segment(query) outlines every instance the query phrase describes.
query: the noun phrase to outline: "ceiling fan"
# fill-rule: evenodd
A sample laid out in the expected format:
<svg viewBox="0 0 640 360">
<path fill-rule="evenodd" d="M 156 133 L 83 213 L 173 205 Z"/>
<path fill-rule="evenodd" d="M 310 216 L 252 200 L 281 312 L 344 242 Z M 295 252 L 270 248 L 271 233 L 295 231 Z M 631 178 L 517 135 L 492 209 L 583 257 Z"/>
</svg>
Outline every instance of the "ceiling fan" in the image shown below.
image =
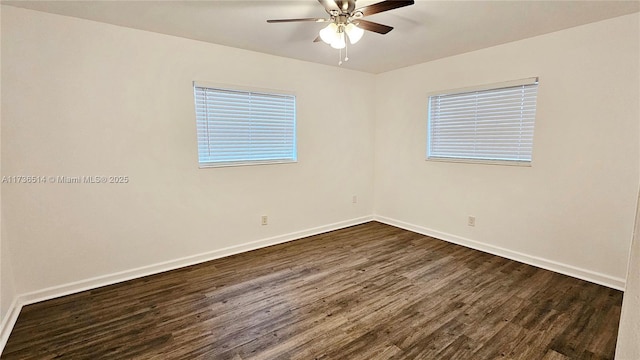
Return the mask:
<svg viewBox="0 0 640 360">
<path fill-rule="evenodd" d="M 363 17 L 387 11 L 414 4 L 414 0 L 387 0 L 360 8 L 356 8 L 356 0 L 318 0 L 330 17 L 331 18 L 307 18 L 267 20 L 268 23 L 301 22 L 316 22 L 320 23 L 329 22 L 328 26 L 319 31 L 319 35 L 313 42 L 323 41 L 336 49 L 342 49 L 346 47 L 345 34 L 351 44 L 354 44 L 360 40 L 364 34 L 364 30 L 375 32 L 381 34 L 386 34 L 394 28 L 392 27 L 363 19 Z"/>
</svg>

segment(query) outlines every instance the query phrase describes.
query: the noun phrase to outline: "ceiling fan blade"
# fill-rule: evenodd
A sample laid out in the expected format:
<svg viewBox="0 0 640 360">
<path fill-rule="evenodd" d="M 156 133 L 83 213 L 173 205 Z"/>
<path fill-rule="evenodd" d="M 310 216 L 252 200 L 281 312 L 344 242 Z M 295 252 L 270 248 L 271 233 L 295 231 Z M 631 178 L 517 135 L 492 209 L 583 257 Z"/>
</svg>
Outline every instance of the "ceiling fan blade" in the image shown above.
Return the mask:
<svg viewBox="0 0 640 360">
<path fill-rule="evenodd" d="M 330 21 L 330 19 L 316 18 L 300 18 L 296 19 L 277 19 L 267 20 L 268 23 L 276 23 L 295 22 L 323 22 Z"/>
<path fill-rule="evenodd" d="M 365 20 L 359 19 L 353 21 L 354 24 L 363 29 L 366 30 L 382 34 L 386 34 L 392 30 L 393 30 L 393 27 Z"/>
<path fill-rule="evenodd" d="M 325 8 L 326 12 L 330 14 L 331 10 L 335 10 L 340 11 L 340 9 L 337 4 L 336 1 L 332 0 L 318 0 L 323 7 Z"/>
<path fill-rule="evenodd" d="M 416 2 L 413 0 L 387 0 L 360 8 L 355 11 L 362 12 L 363 16 L 367 16 L 382 12 L 383 12 L 414 4 Z"/>
</svg>

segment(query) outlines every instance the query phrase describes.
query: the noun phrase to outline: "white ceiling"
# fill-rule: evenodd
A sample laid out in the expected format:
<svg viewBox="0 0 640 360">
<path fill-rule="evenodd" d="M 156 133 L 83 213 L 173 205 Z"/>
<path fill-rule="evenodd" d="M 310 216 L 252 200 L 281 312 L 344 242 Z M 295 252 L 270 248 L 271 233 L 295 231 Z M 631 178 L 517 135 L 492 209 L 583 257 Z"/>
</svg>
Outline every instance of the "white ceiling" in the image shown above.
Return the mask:
<svg viewBox="0 0 640 360">
<path fill-rule="evenodd" d="M 418 0 L 414 5 L 370 16 L 365 19 L 396 27 L 386 35 L 368 32 L 359 43 L 349 48 L 349 60 L 342 67 L 373 73 L 379 73 L 415 64 L 547 33 L 609 18 L 640 11 L 640 1 L 523 1 L 438 1 Z M 193 39 L 313 62 L 337 66 L 339 58 L 338 51 L 323 43 L 311 42 L 324 25 L 320 22 L 267 24 L 266 19 L 313 17 L 327 17 L 324 8 L 315 0 L 277 1 L 272 0 L 244 1 L 230 0 L 222 1 L 36 1 L 19 0 L 1 2 L 10 5 Z M 358 0 L 357 7 L 368 5 L 379 1 Z"/>
</svg>

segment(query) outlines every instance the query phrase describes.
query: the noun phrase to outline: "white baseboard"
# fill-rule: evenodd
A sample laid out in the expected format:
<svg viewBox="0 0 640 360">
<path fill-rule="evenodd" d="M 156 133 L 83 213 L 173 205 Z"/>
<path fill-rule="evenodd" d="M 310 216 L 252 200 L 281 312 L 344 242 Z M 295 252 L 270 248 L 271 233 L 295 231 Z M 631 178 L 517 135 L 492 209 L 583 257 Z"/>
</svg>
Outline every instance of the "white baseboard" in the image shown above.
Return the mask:
<svg viewBox="0 0 640 360">
<path fill-rule="evenodd" d="M 145 266 L 120 272 L 87 279 L 44 289 L 19 296 L 23 301 L 23 305 L 26 305 L 96 288 L 181 268 L 228 256 L 274 245 L 343 228 L 368 222 L 374 220 L 371 215 L 362 217 L 277 236 L 207 252 L 164 262 Z"/>
<path fill-rule="evenodd" d="M 0 354 L 1 354 L 23 306 L 100 287 L 181 268 L 232 255 L 291 241 L 368 222 L 373 220 L 373 216 L 366 216 L 348 220 L 286 234 L 250 242 L 243 244 L 194 255 L 111 274 L 91 278 L 18 295 L 13 302 L 7 316 L 1 324 L 0 333 Z"/>
<path fill-rule="evenodd" d="M 19 315 L 22 308 L 19 297 L 15 297 L 12 302 L 9 308 L 5 317 L 0 325 L 0 356 L 7 342 L 11 332 L 17 320 Z"/>
<path fill-rule="evenodd" d="M 454 235 L 442 232 L 390 218 L 384 216 L 374 215 L 374 220 L 383 223 L 418 233 L 463 246 L 534 266 L 566 275 L 612 288 L 618 290 L 624 291 L 625 287 L 625 279 L 612 276 L 542 258 L 495 246 Z"/>
</svg>

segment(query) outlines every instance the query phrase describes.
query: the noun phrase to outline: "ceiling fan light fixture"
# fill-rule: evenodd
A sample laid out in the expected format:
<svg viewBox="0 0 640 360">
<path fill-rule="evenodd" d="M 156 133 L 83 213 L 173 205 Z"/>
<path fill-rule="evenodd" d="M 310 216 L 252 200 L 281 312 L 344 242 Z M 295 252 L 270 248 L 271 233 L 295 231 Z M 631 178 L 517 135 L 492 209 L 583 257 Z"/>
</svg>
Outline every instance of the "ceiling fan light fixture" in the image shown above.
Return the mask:
<svg viewBox="0 0 640 360">
<path fill-rule="evenodd" d="M 334 23 L 330 23 L 329 25 L 321 30 L 320 30 L 319 34 L 322 41 L 328 44 L 332 44 L 339 39 L 338 28 L 338 26 Z"/>
<path fill-rule="evenodd" d="M 416 0 L 383 0 L 360 8 L 356 8 L 356 0 L 318 0 L 329 16 L 329 18 L 308 18 L 286 19 L 271 19 L 266 22 L 271 23 L 306 22 L 329 22 L 328 25 L 319 31 L 319 35 L 312 41 L 315 43 L 321 41 L 329 45 L 333 48 L 339 50 L 340 58 L 339 65 L 343 64 L 342 57 L 342 48 L 345 54 L 344 61 L 348 61 L 348 48 L 346 40 L 349 39 L 349 44 L 355 44 L 361 40 L 365 30 L 381 34 L 386 34 L 391 31 L 393 27 L 362 19 L 367 16 L 392 10 L 414 4 Z"/>
<path fill-rule="evenodd" d="M 330 44 L 332 48 L 337 49 L 342 49 L 346 47 L 345 37 L 345 33 L 343 32 L 338 32 L 340 33 L 336 33 L 337 37 L 336 40 L 335 40 Z"/>
<path fill-rule="evenodd" d="M 364 30 L 358 27 L 352 23 L 349 23 L 345 28 L 345 30 L 348 36 L 349 40 L 351 44 L 356 44 L 362 37 L 364 33 Z"/>
</svg>

